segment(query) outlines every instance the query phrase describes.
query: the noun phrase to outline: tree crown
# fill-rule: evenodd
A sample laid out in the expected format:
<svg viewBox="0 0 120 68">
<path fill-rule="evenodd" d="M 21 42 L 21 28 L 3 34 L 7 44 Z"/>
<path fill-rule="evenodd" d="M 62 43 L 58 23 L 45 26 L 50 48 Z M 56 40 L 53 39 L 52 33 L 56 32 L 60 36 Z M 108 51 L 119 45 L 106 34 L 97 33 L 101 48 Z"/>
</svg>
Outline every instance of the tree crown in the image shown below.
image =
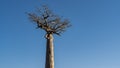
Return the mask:
<svg viewBox="0 0 120 68">
<path fill-rule="evenodd" d="M 42 9 L 38 8 L 36 13 L 28 13 L 29 19 L 37 24 L 37 28 L 43 29 L 44 30 L 48 33 L 55 34 L 59 35 L 66 30 L 67 27 L 72 26 L 69 24 L 69 20 L 65 19 L 63 19 L 57 15 L 56 15 L 53 13 L 52 12 L 47 6 L 43 6 Z"/>
</svg>

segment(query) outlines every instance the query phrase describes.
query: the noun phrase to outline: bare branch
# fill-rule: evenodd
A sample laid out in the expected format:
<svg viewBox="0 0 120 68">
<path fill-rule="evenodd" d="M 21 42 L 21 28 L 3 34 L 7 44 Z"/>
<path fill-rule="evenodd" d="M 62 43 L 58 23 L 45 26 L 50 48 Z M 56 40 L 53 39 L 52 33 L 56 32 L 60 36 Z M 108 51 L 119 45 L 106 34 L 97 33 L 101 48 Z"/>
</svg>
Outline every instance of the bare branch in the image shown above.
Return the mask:
<svg viewBox="0 0 120 68">
<path fill-rule="evenodd" d="M 37 24 L 37 28 L 40 28 L 44 30 L 48 33 L 52 33 L 55 34 L 60 35 L 60 33 L 64 32 L 69 25 L 70 27 L 69 21 L 68 20 L 64 20 L 58 16 L 52 13 L 50 9 L 49 11 L 49 8 L 47 6 L 43 6 L 43 9 L 38 9 L 38 13 L 28 13 L 29 19 Z"/>
</svg>

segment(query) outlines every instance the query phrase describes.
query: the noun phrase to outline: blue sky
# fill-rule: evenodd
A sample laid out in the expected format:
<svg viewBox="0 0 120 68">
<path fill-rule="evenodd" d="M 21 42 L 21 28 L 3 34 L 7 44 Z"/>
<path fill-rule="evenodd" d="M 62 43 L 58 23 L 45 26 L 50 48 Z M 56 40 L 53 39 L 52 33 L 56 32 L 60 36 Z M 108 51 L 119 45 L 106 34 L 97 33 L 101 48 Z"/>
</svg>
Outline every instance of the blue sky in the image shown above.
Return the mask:
<svg viewBox="0 0 120 68">
<path fill-rule="evenodd" d="M 0 68 L 44 68 L 45 58 L 45 46 L 46 41 L 44 37 L 45 32 L 41 30 L 37 29 L 35 29 L 35 24 L 31 23 L 28 18 L 25 12 L 32 12 L 34 11 L 36 7 L 40 7 L 43 4 L 47 4 L 53 11 L 55 13 L 59 15 L 69 19 L 71 21 L 72 27 L 68 28 L 66 32 L 61 35 L 60 37 L 55 35 L 54 46 L 55 44 L 55 68 L 120 68 L 120 0 L 0 0 Z"/>
</svg>

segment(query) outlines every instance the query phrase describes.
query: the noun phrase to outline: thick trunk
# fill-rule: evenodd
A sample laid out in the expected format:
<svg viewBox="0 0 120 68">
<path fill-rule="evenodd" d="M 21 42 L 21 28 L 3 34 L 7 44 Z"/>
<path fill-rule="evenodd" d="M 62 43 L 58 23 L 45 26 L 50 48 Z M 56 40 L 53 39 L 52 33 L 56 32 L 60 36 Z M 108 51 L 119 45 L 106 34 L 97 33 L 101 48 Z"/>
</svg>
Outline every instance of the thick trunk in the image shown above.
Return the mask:
<svg viewBox="0 0 120 68">
<path fill-rule="evenodd" d="M 46 34 L 47 43 L 46 48 L 46 61 L 45 68 L 54 68 L 54 49 L 53 42 L 53 38 L 52 34 Z"/>
</svg>

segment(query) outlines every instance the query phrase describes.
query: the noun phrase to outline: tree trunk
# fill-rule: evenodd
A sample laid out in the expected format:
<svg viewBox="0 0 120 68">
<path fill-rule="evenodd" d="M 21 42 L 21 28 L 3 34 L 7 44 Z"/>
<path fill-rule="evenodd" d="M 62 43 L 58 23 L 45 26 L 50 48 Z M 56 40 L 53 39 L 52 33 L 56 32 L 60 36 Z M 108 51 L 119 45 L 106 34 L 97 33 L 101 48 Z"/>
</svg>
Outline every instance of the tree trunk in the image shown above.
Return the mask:
<svg viewBox="0 0 120 68">
<path fill-rule="evenodd" d="M 46 61 L 45 68 L 54 68 L 54 52 L 53 39 L 53 35 L 51 34 L 46 34 L 47 45 L 46 46 Z"/>
</svg>

